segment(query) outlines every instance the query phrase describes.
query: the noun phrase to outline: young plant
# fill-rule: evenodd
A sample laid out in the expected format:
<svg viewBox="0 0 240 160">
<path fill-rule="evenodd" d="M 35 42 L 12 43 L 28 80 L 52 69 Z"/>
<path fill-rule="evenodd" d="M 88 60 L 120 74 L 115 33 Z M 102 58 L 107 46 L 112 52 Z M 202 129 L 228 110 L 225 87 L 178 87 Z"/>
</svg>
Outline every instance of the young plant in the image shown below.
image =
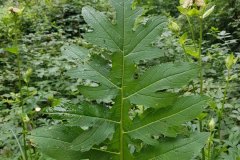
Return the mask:
<svg viewBox="0 0 240 160">
<path fill-rule="evenodd" d="M 151 159 L 168 160 L 173 160 L 177 158 L 183 160 L 188 160 L 197 155 L 209 137 L 209 133 L 192 133 L 187 136 L 185 128 L 182 124 L 193 119 L 201 113 L 208 100 L 205 96 L 199 95 L 183 96 L 178 93 L 174 92 L 174 89 L 180 88 L 188 84 L 188 82 L 197 77 L 199 72 L 199 65 L 191 63 L 164 63 L 150 68 L 143 72 L 138 70 L 138 63 L 142 60 L 148 60 L 160 57 L 164 55 L 158 48 L 154 48 L 151 44 L 162 31 L 166 25 L 166 19 L 163 17 L 154 17 L 148 20 L 147 24 L 138 26 L 138 28 L 133 30 L 136 18 L 141 15 L 142 9 L 138 8 L 131 10 L 131 0 L 110 0 L 116 12 L 116 18 L 113 24 L 105 15 L 88 6 L 82 8 L 82 14 L 86 22 L 93 28 L 92 32 L 85 34 L 85 39 L 89 42 L 109 50 L 110 54 L 100 55 L 93 54 L 87 49 L 73 45 L 67 45 L 62 48 L 62 51 L 71 62 L 75 62 L 78 67 L 69 70 L 67 74 L 73 78 L 79 78 L 93 82 L 89 85 L 81 86 L 80 91 L 87 99 L 92 100 L 92 103 L 87 103 L 77 106 L 73 105 L 64 110 L 52 110 L 49 114 L 63 121 L 63 123 L 58 125 L 39 128 L 33 131 L 29 137 L 31 141 L 37 145 L 42 152 L 52 158 L 59 160 L 76 160 L 80 159 L 103 160 L 147 160 Z M 96 104 L 94 101 L 101 102 Z"/>
<path fill-rule="evenodd" d="M 12 43 L 13 43 L 12 47 L 5 48 L 4 50 L 10 53 L 15 54 L 17 58 L 16 57 L 18 81 L 19 98 L 18 102 L 19 104 L 19 108 L 21 108 L 22 114 L 21 112 L 22 127 L 22 131 L 23 149 L 15 133 L 11 130 L 21 152 L 22 158 L 24 160 L 28 160 L 28 156 L 27 151 L 28 150 L 27 145 L 27 141 L 26 137 L 27 133 L 27 126 L 26 126 L 29 119 L 25 111 L 23 103 L 24 99 L 23 101 L 22 85 L 22 81 L 23 77 L 21 72 L 22 66 L 21 54 L 19 50 L 19 46 L 18 43 L 20 36 L 21 33 L 19 28 L 20 22 L 20 17 L 22 13 L 22 10 L 18 8 L 14 7 L 10 7 L 9 9 L 10 15 L 9 19 L 13 21 L 14 25 L 13 26 L 13 32 L 12 30 L 14 37 L 13 35 Z"/>
<path fill-rule="evenodd" d="M 185 33 L 179 38 L 179 42 L 181 45 L 183 49 L 186 54 L 192 56 L 192 57 L 197 59 L 200 67 L 199 74 L 200 88 L 199 86 L 200 92 L 200 94 L 203 95 L 203 84 L 204 78 L 203 74 L 202 53 L 203 33 L 203 27 L 204 19 L 208 17 L 214 10 L 215 6 L 213 6 L 207 10 L 208 6 L 205 2 L 204 0 L 195 0 L 197 1 L 189 0 L 180 0 L 180 4 L 183 4 L 177 8 L 186 18 L 190 29 L 191 35 L 191 41 L 190 45 L 186 45 L 188 35 Z M 200 27 L 198 32 L 199 36 L 198 42 L 196 39 L 195 35 L 195 31 L 196 32 L 193 24 L 191 20 L 191 18 L 193 18 L 199 22 L 200 23 L 198 23 Z M 201 115 L 200 115 L 198 119 L 199 119 L 199 129 L 201 133 L 203 130 L 202 120 L 206 117 Z M 205 152 L 203 148 L 202 150 L 202 159 L 204 160 L 205 158 Z"/>
<path fill-rule="evenodd" d="M 213 145 L 214 133 L 215 126 L 215 122 L 213 118 L 212 118 L 209 123 L 208 125 L 210 133 L 209 140 L 208 138 L 207 153 L 207 160 L 212 160 Z"/>
<path fill-rule="evenodd" d="M 231 76 L 231 71 L 233 67 L 236 63 L 238 59 L 238 58 L 235 57 L 233 53 L 232 53 L 226 57 L 225 61 L 225 65 L 227 69 L 227 75 L 225 79 L 226 79 L 226 83 L 224 91 L 224 96 L 223 96 L 221 108 L 217 111 L 218 115 L 218 135 L 220 140 L 222 139 L 221 134 L 221 128 L 222 128 L 221 126 L 222 120 L 224 113 L 224 107 L 226 103 L 227 99 L 227 93 L 229 89 L 229 85 L 230 81 L 235 77 L 233 76 Z"/>
<path fill-rule="evenodd" d="M 213 6 L 207 10 L 205 9 L 208 7 L 204 0 L 199 0 L 195 1 L 191 0 L 180 0 L 180 2 L 182 5 L 178 7 L 178 9 L 186 18 L 189 25 L 190 31 L 191 32 L 192 44 L 190 45 L 186 45 L 187 37 L 187 33 L 184 33 L 180 38 L 180 43 L 183 47 L 184 50 L 186 54 L 190 55 L 193 57 L 198 59 L 200 68 L 200 73 L 199 71 L 200 77 L 200 93 L 203 94 L 203 72 L 202 57 L 202 53 L 203 33 L 203 25 L 204 19 L 208 17 L 214 10 L 215 6 Z M 196 41 L 195 32 L 193 24 L 191 20 L 192 16 L 193 17 L 200 23 L 198 23 L 200 27 L 198 34 L 199 34 L 199 39 L 200 40 Z"/>
</svg>

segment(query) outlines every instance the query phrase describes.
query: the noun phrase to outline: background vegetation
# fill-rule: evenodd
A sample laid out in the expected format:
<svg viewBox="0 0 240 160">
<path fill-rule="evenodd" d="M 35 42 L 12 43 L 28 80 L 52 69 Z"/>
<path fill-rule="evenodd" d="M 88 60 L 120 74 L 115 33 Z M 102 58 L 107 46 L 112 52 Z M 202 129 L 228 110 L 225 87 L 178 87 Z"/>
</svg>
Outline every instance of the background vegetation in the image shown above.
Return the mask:
<svg viewBox="0 0 240 160">
<path fill-rule="evenodd" d="M 84 20 L 81 14 L 81 10 L 83 6 L 89 5 L 105 13 L 111 20 L 115 16 L 112 8 L 106 0 L 9 0 L 0 1 L 0 101 L 0 159 L 22 159 L 21 148 L 18 143 L 22 144 L 22 136 L 27 135 L 29 131 L 42 126 L 60 123 L 58 120 L 54 120 L 44 113 L 53 108 L 60 110 L 66 109 L 67 104 L 80 104 L 87 100 L 79 92 L 79 86 L 85 82 L 79 80 L 77 81 L 67 78 L 64 73 L 75 64 L 67 62 L 66 58 L 61 53 L 60 49 L 64 44 L 73 43 L 89 48 L 95 52 L 103 54 L 105 50 L 88 43 L 83 38 L 83 34 L 91 30 Z M 235 57 L 240 57 L 240 0 L 208 0 L 209 5 L 216 5 L 214 12 L 208 17 L 203 26 L 203 42 L 202 50 L 203 72 L 203 93 L 211 97 L 212 101 L 202 114 L 197 119 L 186 124 L 190 130 L 194 131 L 199 130 L 199 124 L 200 122 L 203 130 L 213 133 L 206 146 L 204 152 L 208 155 L 210 147 L 211 159 L 234 160 L 240 160 L 240 101 L 239 62 L 229 67 L 224 64 L 227 58 L 231 53 Z M 159 36 L 155 45 L 164 51 L 165 57 L 160 58 L 145 62 L 144 60 L 141 65 L 143 70 L 147 67 L 164 62 L 178 61 L 187 58 L 183 48 L 179 42 L 180 36 L 189 30 L 186 17 L 179 12 L 177 6 L 180 5 L 178 0 L 136 0 L 134 4 L 144 7 L 144 15 L 140 18 L 138 23 L 144 23 L 150 16 L 157 15 L 164 15 L 172 22 L 176 23 L 179 27 L 177 33 L 170 27 L 165 29 L 164 33 Z M 32 159 L 47 159 L 35 147 L 33 143 L 28 140 L 25 145 L 30 149 L 27 154 L 31 154 Z M 189 90 L 180 91 L 185 94 L 200 93 L 198 80 L 196 80 L 190 83 Z M 199 26 L 194 18 L 192 18 L 195 38 L 199 38 Z M 16 17 L 8 7 L 15 7 L 22 9 L 22 13 Z M 192 61 L 197 61 L 197 59 L 188 55 Z M 19 75 L 22 75 L 21 83 L 19 83 Z M 25 129 L 22 130 L 24 123 Z"/>
</svg>

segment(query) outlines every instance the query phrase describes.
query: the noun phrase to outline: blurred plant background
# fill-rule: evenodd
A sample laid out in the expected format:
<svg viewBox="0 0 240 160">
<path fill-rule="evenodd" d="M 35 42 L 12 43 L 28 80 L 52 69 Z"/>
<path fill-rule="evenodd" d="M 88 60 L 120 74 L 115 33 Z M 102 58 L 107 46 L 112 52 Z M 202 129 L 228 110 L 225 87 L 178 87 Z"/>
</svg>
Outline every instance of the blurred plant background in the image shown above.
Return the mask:
<svg viewBox="0 0 240 160">
<path fill-rule="evenodd" d="M 83 6 L 90 5 L 107 14 L 111 20 L 115 16 L 108 0 L 0 0 L 0 136 L 0 159 L 4 160 L 21 159 L 21 153 L 16 138 L 21 141 L 21 109 L 18 104 L 20 100 L 20 93 L 23 97 L 23 104 L 28 117 L 27 128 L 29 130 L 48 124 L 58 123 L 47 116 L 42 114 L 43 111 L 56 107 L 63 110 L 66 103 L 80 104 L 84 99 L 79 93 L 78 87 L 83 81 L 73 81 L 64 76 L 64 72 L 75 64 L 67 63 L 64 57 L 61 55 L 60 48 L 64 43 L 75 43 L 90 48 L 97 53 L 104 52 L 104 49 L 98 48 L 87 43 L 82 39 L 82 35 L 90 29 L 84 21 L 81 15 L 81 9 Z M 218 120 L 218 111 L 222 104 L 228 70 L 225 65 L 225 60 L 228 55 L 232 54 L 236 57 L 240 57 L 240 0 L 208 0 L 209 5 L 216 5 L 215 9 L 211 16 L 205 21 L 203 29 L 204 36 L 202 56 L 204 71 L 204 93 L 208 95 L 212 98 L 212 102 L 203 114 L 203 131 L 209 131 L 209 121 L 213 118 L 216 123 Z M 214 147 L 211 154 L 213 160 L 240 160 L 240 81 L 239 76 L 240 66 L 237 62 L 231 69 L 231 79 L 224 105 L 224 112 L 221 131 L 221 139 L 214 137 L 212 141 Z M 149 16 L 154 16 L 162 14 L 168 17 L 170 21 L 174 21 L 179 27 L 179 35 L 189 30 L 186 18 L 178 12 L 179 0 L 135 0 L 133 4 L 133 8 L 140 5 L 144 7 L 144 15 L 138 19 L 136 23 L 143 23 L 147 20 Z M 185 54 L 183 49 L 179 42 L 179 36 L 170 29 L 166 29 L 164 33 L 160 35 L 155 45 L 163 50 L 166 56 L 160 59 L 156 59 L 152 61 L 142 62 L 142 66 L 150 65 L 162 62 L 177 61 L 185 58 Z M 13 38 L 18 34 L 18 42 L 17 47 L 21 56 L 21 74 L 24 76 L 29 68 L 32 72 L 27 83 L 23 83 L 22 89 L 18 89 L 18 71 L 16 55 L 13 51 L 17 48 Z M 29 152 L 33 159 L 47 159 L 35 150 L 34 145 L 28 140 Z M 22 9 L 17 25 L 9 10 L 10 6 Z M 199 85 L 197 81 L 193 83 L 185 93 L 198 92 Z M 197 129 L 197 120 L 187 124 L 193 130 Z M 199 30 L 199 25 L 193 25 L 195 31 Z M 194 32 L 197 38 L 199 32 Z M 192 61 L 196 61 L 193 57 Z"/>
</svg>

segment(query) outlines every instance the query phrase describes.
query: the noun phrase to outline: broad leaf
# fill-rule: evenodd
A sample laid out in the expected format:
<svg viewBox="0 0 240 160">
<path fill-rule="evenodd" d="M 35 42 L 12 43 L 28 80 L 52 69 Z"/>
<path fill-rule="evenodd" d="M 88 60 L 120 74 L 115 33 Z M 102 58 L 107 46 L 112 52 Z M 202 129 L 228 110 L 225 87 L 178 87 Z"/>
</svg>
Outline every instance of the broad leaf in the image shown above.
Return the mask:
<svg viewBox="0 0 240 160">
<path fill-rule="evenodd" d="M 180 87 L 188 83 L 192 78 L 196 76 L 196 73 L 198 73 L 198 68 L 196 65 L 184 63 L 179 64 L 167 63 L 166 64 L 162 64 L 154 67 L 145 72 L 145 74 L 141 76 L 138 80 L 133 80 L 126 88 L 125 97 L 131 99 L 137 95 L 147 95 L 152 92 L 157 92 L 155 91 L 161 90 Z"/>
<path fill-rule="evenodd" d="M 112 127 L 106 125 L 110 125 L 106 123 L 101 126 L 85 131 L 79 127 L 57 126 L 45 128 L 41 128 L 36 130 L 32 132 L 32 135 L 28 138 L 34 138 L 34 142 L 37 143 L 41 151 L 51 157 L 58 160 L 77 160 L 80 156 L 82 160 L 86 158 L 104 160 L 116 157 L 117 160 L 118 154 L 114 153 L 109 153 L 105 150 L 102 150 L 92 147 L 104 138 L 107 137 L 98 137 L 99 132 L 110 133 L 114 130 Z M 73 144 L 77 143 L 77 145 Z M 97 136 L 90 136 L 95 135 Z M 85 151 L 87 152 L 80 152 Z"/>
<path fill-rule="evenodd" d="M 203 111 L 203 107 L 206 102 L 209 99 L 204 97 L 196 96 L 189 96 L 187 97 L 182 97 L 178 98 L 175 103 L 167 108 L 159 109 L 150 109 L 145 112 L 142 116 L 142 118 L 138 119 L 135 123 L 135 120 L 133 124 L 128 131 L 125 132 L 135 139 L 140 139 L 143 141 L 146 139 L 151 139 L 152 135 L 159 135 L 160 133 L 165 135 L 166 136 L 173 137 L 177 135 L 178 131 L 176 128 L 178 126 L 197 117 L 199 113 Z"/>
<path fill-rule="evenodd" d="M 199 149 L 203 147 L 206 142 L 206 140 L 209 136 L 209 134 L 207 133 L 199 133 L 186 138 L 168 139 L 165 141 L 159 143 L 161 144 L 154 146 L 149 146 L 145 148 L 144 149 L 140 154 L 136 155 L 136 159 L 139 160 L 147 160 L 145 159 L 152 160 L 172 160 L 176 159 L 183 160 L 189 160 L 194 156 L 195 156 L 199 153 Z"/>
<path fill-rule="evenodd" d="M 30 137 L 33 142 L 47 155 L 58 160 L 65 159 L 73 160 L 84 159 L 124 160 L 143 159 L 175 160 L 175 156 L 181 157 L 181 160 L 190 160 L 203 146 L 209 135 L 202 133 L 198 134 L 194 133 L 189 138 L 181 138 L 185 129 L 183 124 L 193 119 L 201 113 L 208 100 L 207 97 L 198 95 L 184 96 L 175 91 L 187 86 L 189 82 L 197 77 L 199 72 L 199 68 L 197 64 L 183 62 L 173 63 L 163 63 L 140 72 L 138 64 L 140 60 L 148 61 L 154 58 L 158 58 L 164 55 L 162 51 L 153 46 L 155 40 L 163 31 L 166 26 L 166 18 L 157 16 L 150 18 L 146 24 L 136 27 L 135 22 L 136 18 L 142 15 L 142 9 L 138 8 L 134 10 L 131 7 L 132 0 L 111 0 L 111 3 L 115 9 L 116 13 L 116 19 L 110 21 L 107 16 L 91 7 L 87 6 L 82 9 L 82 15 L 93 31 L 85 34 L 84 37 L 89 42 L 109 50 L 108 59 L 103 55 L 97 55 L 88 51 L 87 49 L 73 45 L 67 45 L 62 48 L 63 53 L 69 61 L 75 63 L 76 67 L 68 71 L 65 75 L 75 79 L 81 79 L 90 83 L 83 83 L 79 90 L 84 97 L 93 101 L 79 106 L 69 106 L 65 111 L 52 111 L 48 113 L 54 118 L 62 120 L 62 124 L 51 127 L 45 127 L 33 131 Z M 94 104 L 96 101 L 102 103 Z"/>
</svg>

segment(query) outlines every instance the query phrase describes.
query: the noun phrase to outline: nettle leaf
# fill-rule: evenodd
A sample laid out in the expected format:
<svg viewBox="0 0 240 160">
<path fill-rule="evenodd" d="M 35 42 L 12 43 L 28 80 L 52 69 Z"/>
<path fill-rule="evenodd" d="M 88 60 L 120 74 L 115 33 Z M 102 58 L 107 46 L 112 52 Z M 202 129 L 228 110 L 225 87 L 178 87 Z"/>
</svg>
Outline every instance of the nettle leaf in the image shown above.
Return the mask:
<svg viewBox="0 0 240 160">
<path fill-rule="evenodd" d="M 30 137 L 31 141 L 37 145 L 45 154 L 52 158 L 59 160 L 70 160 L 87 159 L 94 160 L 98 159 L 111 160 L 131 160 L 135 159 L 152 160 L 174 160 L 176 156 L 183 160 L 188 160 L 194 157 L 204 145 L 208 137 L 208 133 L 194 133 L 187 137 L 182 137 L 186 129 L 183 124 L 195 118 L 202 112 L 208 101 L 208 97 L 197 95 L 184 96 L 175 91 L 187 86 L 189 82 L 198 76 L 199 68 L 197 64 L 183 62 L 171 63 L 164 63 L 149 68 L 140 74 L 138 66 L 140 60 L 149 60 L 164 56 L 164 53 L 153 45 L 158 35 L 162 33 L 167 24 L 166 18 L 157 16 L 150 18 L 146 24 L 136 26 L 135 21 L 143 13 L 141 8 L 131 9 L 132 0 L 110 0 L 116 12 L 116 19 L 111 21 L 102 13 L 88 6 L 82 8 L 82 15 L 93 31 L 85 34 L 84 38 L 89 42 L 109 50 L 108 59 L 103 55 L 97 55 L 84 48 L 73 45 L 66 45 L 62 48 L 62 52 L 69 61 L 74 63 L 76 67 L 69 70 L 65 75 L 75 79 L 81 79 L 90 83 L 84 83 L 79 89 L 82 95 L 86 98 L 93 101 L 77 106 L 69 106 L 68 109 L 61 111 L 52 111 L 48 113 L 54 118 L 62 120 L 63 124 L 50 127 L 45 127 L 34 130 Z M 102 103 L 94 104 L 96 101 Z"/>
</svg>

